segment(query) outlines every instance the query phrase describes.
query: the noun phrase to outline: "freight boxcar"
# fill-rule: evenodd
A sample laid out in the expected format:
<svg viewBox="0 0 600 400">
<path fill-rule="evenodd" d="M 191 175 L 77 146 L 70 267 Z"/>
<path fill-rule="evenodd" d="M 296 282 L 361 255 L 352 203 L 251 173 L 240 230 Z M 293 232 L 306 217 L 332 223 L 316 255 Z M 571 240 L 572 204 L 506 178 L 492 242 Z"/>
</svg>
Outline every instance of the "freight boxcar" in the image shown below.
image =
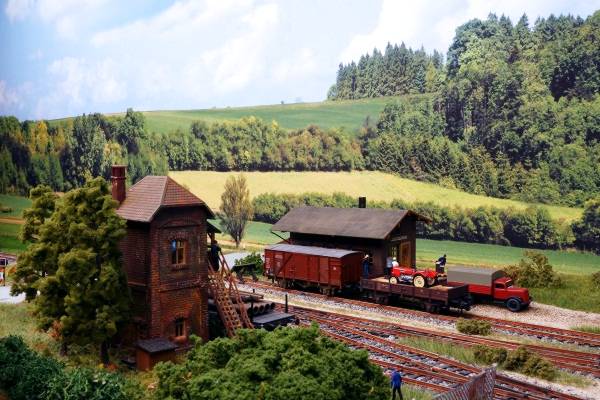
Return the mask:
<svg viewBox="0 0 600 400">
<path fill-rule="evenodd" d="M 363 258 L 363 253 L 358 251 L 286 244 L 281 243 L 265 247 L 265 271 L 266 275 L 279 283 L 283 287 L 294 285 L 304 288 L 313 287 L 318 288 L 322 293 L 331 294 L 352 286 L 356 286 L 361 277 L 361 262 Z"/>
</svg>

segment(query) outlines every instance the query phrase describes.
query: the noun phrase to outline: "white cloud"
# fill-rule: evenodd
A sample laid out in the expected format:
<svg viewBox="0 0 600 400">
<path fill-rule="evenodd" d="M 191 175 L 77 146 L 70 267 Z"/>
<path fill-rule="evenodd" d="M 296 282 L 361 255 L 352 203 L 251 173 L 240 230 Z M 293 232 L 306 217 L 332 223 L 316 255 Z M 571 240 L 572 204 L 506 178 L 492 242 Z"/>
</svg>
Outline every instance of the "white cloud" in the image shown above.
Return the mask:
<svg viewBox="0 0 600 400">
<path fill-rule="evenodd" d="M 5 8 L 5 12 L 10 21 L 21 20 L 29 18 L 36 17 L 45 23 L 53 25 L 56 31 L 61 37 L 71 39 L 76 38 L 81 28 L 85 26 L 86 22 L 94 18 L 97 12 L 103 7 L 109 7 L 106 3 L 110 0 L 8 0 Z"/>
<path fill-rule="evenodd" d="M 258 76 L 264 69 L 264 52 L 266 43 L 278 21 L 278 6 L 274 4 L 267 4 L 259 7 L 241 18 L 241 22 L 247 27 L 244 33 L 232 39 L 215 49 L 206 52 L 202 58 L 207 68 L 214 70 L 214 78 L 213 82 L 216 92 L 224 93 L 243 88 L 254 78 Z"/>
<path fill-rule="evenodd" d="M 242 89 L 259 77 L 265 69 L 265 59 L 268 43 L 272 40 L 279 21 L 279 6 L 268 2 L 253 7 L 252 0 L 237 1 L 233 0 L 208 0 L 204 2 L 188 1 L 176 3 L 154 16 L 132 22 L 120 27 L 96 33 L 90 41 L 99 51 L 124 54 L 119 60 L 119 66 L 130 78 L 134 98 L 143 98 L 149 102 L 153 99 L 176 102 L 189 101 L 208 101 L 216 96 Z"/>
<path fill-rule="evenodd" d="M 38 117 L 52 117 L 61 116 L 70 111 L 76 110 L 83 106 L 92 112 L 95 107 L 120 101 L 126 97 L 127 87 L 125 81 L 121 79 L 117 64 L 110 57 L 96 62 L 90 62 L 82 58 L 65 57 L 51 63 L 48 68 L 52 82 L 47 95 L 39 99 L 36 113 Z"/>
<path fill-rule="evenodd" d="M 31 12 L 34 4 L 34 0 L 8 0 L 5 8 L 5 12 L 11 22 L 17 20 L 21 20 L 26 18 Z"/>
<path fill-rule="evenodd" d="M 16 90 L 9 88 L 5 80 L 0 80 L 0 113 L 4 114 L 8 110 L 19 104 L 20 100 Z"/>
<path fill-rule="evenodd" d="M 314 52 L 308 48 L 302 48 L 294 57 L 280 61 L 273 69 L 273 75 L 277 82 L 285 82 L 292 79 L 298 79 L 307 76 L 316 72 L 317 66 L 316 58 Z"/>
<path fill-rule="evenodd" d="M 382 6 L 377 24 L 370 32 L 354 36 L 348 45 L 342 52 L 340 57 L 343 62 L 357 61 L 360 56 L 371 51 L 376 47 L 383 50 L 388 42 L 399 43 L 403 42 L 408 46 L 415 48 L 423 46 L 430 52 L 434 49 L 445 53 L 454 37 L 455 29 L 460 25 L 474 18 L 486 19 L 489 13 L 494 13 L 499 16 L 503 14 L 511 18 L 514 24 L 525 12 L 528 16 L 531 25 L 539 15 L 545 17 L 552 13 L 559 14 L 567 9 L 574 14 L 586 14 L 592 6 L 600 7 L 600 0 L 578 0 L 569 2 L 567 8 L 562 0 L 451 0 L 442 2 L 435 0 L 425 0 L 408 2 L 391 0 L 384 0 Z"/>
</svg>

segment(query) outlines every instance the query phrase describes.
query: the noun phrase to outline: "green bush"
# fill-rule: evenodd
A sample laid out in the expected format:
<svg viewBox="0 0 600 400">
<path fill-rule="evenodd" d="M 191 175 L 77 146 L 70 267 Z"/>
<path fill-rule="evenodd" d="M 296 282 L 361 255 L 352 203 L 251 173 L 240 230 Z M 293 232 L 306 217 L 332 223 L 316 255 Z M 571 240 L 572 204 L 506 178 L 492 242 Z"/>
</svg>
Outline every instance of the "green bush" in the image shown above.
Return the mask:
<svg viewBox="0 0 600 400">
<path fill-rule="evenodd" d="M 235 265 L 249 264 L 253 264 L 256 266 L 255 270 L 256 274 L 261 274 L 264 270 L 264 262 L 260 252 L 253 252 L 242 258 L 235 260 Z"/>
<path fill-rule="evenodd" d="M 59 375 L 48 384 L 48 388 L 45 394 L 45 400 L 127 400 L 130 398 L 126 392 L 126 382 L 123 377 L 115 373 L 87 368 L 75 368 L 63 374 Z"/>
<path fill-rule="evenodd" d="M 505 369 L 523 373 L 526 375 L 538 377 L 550 381 L 555 379 L 558 373 L 556 367 L 548 361 L 531 352 L 525 346 L 521 346 L 516 350 L 509 352 L 503 365 Z"/>
<path fill-rule="evenodd" d="M 0 339 L 0 389 L 5 391 L 11 400 L 28 400 L 45 399 L 44 392 L 49 382 L 62 375 L 62 364 L 52 358 L 43 356 L 28 348 L 21 337 L 13 335 Z"/>
<path fill-rule="evenodd" d="M 563 280 L 553 271 L 553 267 L 549 264 L 547 256 L 541 253 L 527 250 L 524 254 L 525 257 L 521 259 L 518 265 L 512 265 L 504 270 L 513 280 L 517 285 L 529 288 L 559 288 L 564 286 Z"/>
<path fill-rule="evenodd" d="M 294 399 L 363 400 L 382 400 L 389 397 L 389 387 L 381 369 L 369 362 L 367 352 L 353 350 L 320 334 L 317 325 L 309 328 L 279 328 L 272 332 L 261 330 L 240 330 L 235 338 L 219 338 L 202 345 L 196 337 L 193 347 L 182 364 L 160 363 L 154 368 L 159 380 L 156 392 L 157 398 L 172 399 L 217 399 L 221 400 L 256 399 L 286 400 Z"/>
<path fill-rule="evenodd" d="M 459 318 L 456 323 L 456 329 L 462 333 L 476 335 L 480 335 L 485 336 L 491 334 L 491 324 L 486 321 L 475 319 L 469 319 Z"/>
<path fill-rule="evenodd" d="M 591 275 L 591 281 L 593 286 L 599 289 L 600 289 L 600 271 L 596 272 Z"/>
<path fill-rule="evenodd" d="M 491 332 L 491 324 L 486 321 L 475 319 L 469 319 L 459 318 L 456 323 L 456 329 L 460 332 L 466 334 L 488 336 Z"/>
<path fill-rule="evenodd" d="M 483 345 L 477 345 L 472 348 L 476 360 L 481 363 L 489 365 L 494 363 L 498 364 L 502 364 L 506 360 L 507 356 L 507 350 L 502 348 L 494 348 Z"/>
</svg>

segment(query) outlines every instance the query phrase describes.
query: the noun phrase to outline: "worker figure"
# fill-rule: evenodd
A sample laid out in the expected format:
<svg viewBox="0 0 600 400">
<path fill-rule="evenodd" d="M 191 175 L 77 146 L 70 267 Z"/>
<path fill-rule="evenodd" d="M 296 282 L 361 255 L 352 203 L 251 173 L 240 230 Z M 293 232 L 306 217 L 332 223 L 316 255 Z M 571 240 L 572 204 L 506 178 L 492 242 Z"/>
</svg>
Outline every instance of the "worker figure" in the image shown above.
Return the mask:
<svg viewBox="0 0 600 400">
<path fill-rule="evenodd" d="M 370 259 L 368 254 L 365 254 L 365 255 L 362 262 L 363 273 L 363 277 L 365 278 L 369 278 L 370 270 Z"/>
<path fill-rule="evenodd" d="M 445 273 L 446 258 L 446 254 L 443 255 L 443 256 L 438 259 L 435 263 L 436 267 L 436 272 L 439 273 Z"/>
<path fill-rule="evenodd" d="M 400 372 L 396 369 L 392 372 L 391 378 L 392 400 L 396 400 L 396 393 L 398 393 L 399 399 L 403 400 L 401 389 L 402 383 L 402 376 Z"/>
<path fill-rule="evenodd" d="M 211 238 L 211 243 L 209 249 L 209 255 L 211 264 L 213 268 L 217 271 L 219 270 L 220 263 L 220 259 L 219 255 L 221 251 L 221 249 L 218 245 L 218 243 L 215 238 Z"/>
<path fill-rule="evenodd" d="M 387 257 L 386 261 L 385 274 L 388 279 L 391 279 L 392 264 L 393 262 L 392 257 Z"/>
</svg>

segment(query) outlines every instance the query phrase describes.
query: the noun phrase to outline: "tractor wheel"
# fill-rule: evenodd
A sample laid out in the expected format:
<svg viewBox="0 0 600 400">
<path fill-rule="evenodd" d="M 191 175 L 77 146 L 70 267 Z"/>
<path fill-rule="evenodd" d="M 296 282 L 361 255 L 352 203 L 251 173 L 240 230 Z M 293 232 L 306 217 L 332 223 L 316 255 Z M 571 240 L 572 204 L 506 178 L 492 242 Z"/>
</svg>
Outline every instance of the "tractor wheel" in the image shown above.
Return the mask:
<svg viewBox="0 0 600 400">
<path fill-rule="evenodd" d="M 506 307 L 512 312 L 517 312 L 521 310 L 521 302 L 519 299 L 515 298 L 509 298 L 506 302 Z"/>
<path fill-rule="evenodd" d="M 422 288 L 425 287 L 425 282 L 426 284 L 424 277 L 420 275 L 416 275 L 413 279 L 413 285 L 416 287 Z"/>
<path fill-rule="evenodd" d="M 390 279 L 390 283 L 395 284 L 396 284 L 400 283 L 398 278 L 396 277 L 391 277 Z"/>
<path fill-rule="evenodd" d="M 427 281 L 427 286 L 430 287 L 435 285 L 436 283 L 436 278 L 427 278 L 426 283 Z"/>
</svg>

